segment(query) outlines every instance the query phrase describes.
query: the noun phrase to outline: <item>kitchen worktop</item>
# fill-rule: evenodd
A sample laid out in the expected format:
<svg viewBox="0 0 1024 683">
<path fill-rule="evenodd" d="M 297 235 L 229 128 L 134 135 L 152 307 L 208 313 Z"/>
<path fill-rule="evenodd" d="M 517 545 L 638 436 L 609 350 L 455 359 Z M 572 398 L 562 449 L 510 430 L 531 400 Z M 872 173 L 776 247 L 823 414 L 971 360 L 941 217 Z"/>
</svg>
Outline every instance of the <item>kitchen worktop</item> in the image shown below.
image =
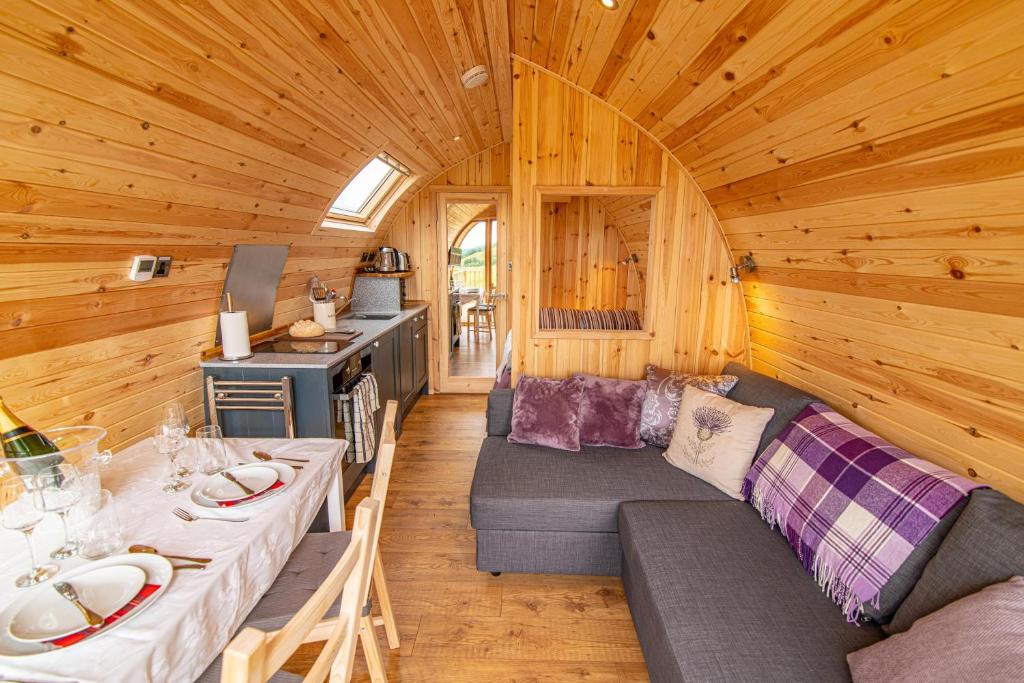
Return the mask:
<svg viewBox="0 0 1024 683">
<path fill-rule="evenodd" d="M 283 368 L 328 368 L 337 364 L 354 354 L 360 351 L 382 335 L 424 312 L 429 308 L 427 303 L 410 302 L 391 320 L 362 320 L 338 316 L 338 328 L 349 328 L 363 332 L 347 346 L 334 354 L 270 353 L 256 353 L 250 358 L 238 361 L 227 361 L 214 358 L 201 362 L 199 367 L 208 368 L 240 368 L 245 367 L 260 368 L 264 367 Z M 360 313 L 375 313 L 370 311 L 360 311 Z M 316 341 L 317 337 L 309 340 Z"/>
</svg>

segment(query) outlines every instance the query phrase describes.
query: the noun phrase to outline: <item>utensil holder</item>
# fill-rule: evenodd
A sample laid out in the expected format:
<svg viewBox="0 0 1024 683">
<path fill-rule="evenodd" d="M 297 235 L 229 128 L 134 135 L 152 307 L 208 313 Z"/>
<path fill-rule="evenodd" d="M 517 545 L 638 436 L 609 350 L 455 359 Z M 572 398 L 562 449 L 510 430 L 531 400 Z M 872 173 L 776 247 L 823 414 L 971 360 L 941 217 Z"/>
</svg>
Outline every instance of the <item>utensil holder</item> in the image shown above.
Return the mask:
<svg viewBox="0 0 1024 683">
<path fill-rule="evenodd" d="M 337 323 L 336 316 L 336 304 L 333 300 L 329 302 L 317 302 L 313 304 L 313 314 L 314 321 L 324 327 L 325 331 L 332 331 L 336 330 Z"/>
</svg>

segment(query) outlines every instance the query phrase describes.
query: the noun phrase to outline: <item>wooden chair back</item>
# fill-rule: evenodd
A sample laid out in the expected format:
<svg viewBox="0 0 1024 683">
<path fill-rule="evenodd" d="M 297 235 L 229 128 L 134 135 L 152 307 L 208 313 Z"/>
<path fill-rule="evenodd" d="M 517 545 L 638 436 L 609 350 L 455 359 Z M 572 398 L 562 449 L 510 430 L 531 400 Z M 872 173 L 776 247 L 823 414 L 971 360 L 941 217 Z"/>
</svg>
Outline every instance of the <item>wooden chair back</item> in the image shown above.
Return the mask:
<svg viewBox="0 0 1024 683">
<path fill-rule="evenodd" d="M 398 403 L 390 399 L 386 404 L 380 442 L 378 447 L 370 494 L 369 497 L 379 502 L 381 506 L 382 512 L 377 521 L 377 531 L 378 535 L 383 516 L 396 446 L 395 422 L 397 417 Z"/>
<path fill-rule="evenodd" d="M 277 411 L 283 414 L 286 438 L 296 438 L 296 432 L 293 409 L 292 377 L 284 376 L 278 381 L 234 380 L 219 380 L 209 375 L 206 379 L 206 393 L 210 425 L 219 425 L 219 411 Z"/>
<path fill-rule="evenodd" d="M 324 646 L 304 680 L 310 683 L 321 683 L 329 675 L 332 683 L 347 683 L 351 678 L 361 617 L 370 583 L 382 507 L 381 502 L 369 497 L 360 502 L 355 510 L 351 541 L 335 567 L 317 590 L 281 630 L 270 634 L 254 628 L 246 628 L 232 640 L 224 651 L 221 683 L 265 683 L 279 670 L 321 621 L 340 593 L 341 599 L 340 608 Z"/>
</svg>

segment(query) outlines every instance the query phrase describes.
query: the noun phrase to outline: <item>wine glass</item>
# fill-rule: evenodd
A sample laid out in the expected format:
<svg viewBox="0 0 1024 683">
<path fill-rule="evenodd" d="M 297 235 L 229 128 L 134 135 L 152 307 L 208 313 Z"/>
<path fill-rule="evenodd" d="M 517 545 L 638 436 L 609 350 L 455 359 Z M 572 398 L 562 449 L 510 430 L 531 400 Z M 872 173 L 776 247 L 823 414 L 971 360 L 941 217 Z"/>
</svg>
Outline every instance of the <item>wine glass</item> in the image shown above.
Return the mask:
<svg viewBox="0 0 1024 683">
<path fill-rule="evenodd" d="M 180 429 L 186 437 L 190 429 L 187 414 L 181 402 L 177 401 L 172 401 L 163 407 L 162 423 L 173 429 Z"/>
<path fill-rule="evenodd" d="M 72 464 L 64 463 L 46 468 L 37 474 L 32 482 L 34 504 L 41 512 L 56 512 L 60 518 L 64 529 L 64 544 L 49 555 L 54 559 L 64 559 L 74 556 L 77 551 L 77 542 L 70 530 L 67 518 L 69 510 L 82 499 L 83 487 L 77 470 Z"/>
<path fill-rule="evenodd" d="M 178 451 L 184 449 L 187 444 L 187 436 L 190 430 L 187 414 L 182 404 L 178 401 L 172 401 L 164 406 L 161 424 L 168 432 L 180 434 L 181 440 Z M 187 463 L 178 458 L 178 478 L 188 478 L 193 472 Z"/>
<path fill-rule="evenodd" d="M 57 566 L 51 564 L 43 565 L 38 564 L 32 543 L 31 536 L 34 529 L 43 518 L 43 512 L 35 507 L 33 500 L 31 476 L 11 476 L 0 483 L 0 516 L 3 528 L 22 532 L 28 544 L 32 568 L 30 572 L 15 579 L 15 585 L 20 588 L 27 587 L 43 582 L 55 575 L 59 570 Z"/>
<path fill-rule="evenodd" d="M 171 479 L 163 487 L 164 492 L 178 492 L 188 488 L 189 484 L 183 480 L 182 468 L 177 464 L 177 454 L 184 447 L 186 440 L 183 433 L 180 429 L 171 427 L 165 423 L 157 426 L 154 432 L 154 442 L 157 452 L 168 457 L 171 464 Z"/>
</svg>

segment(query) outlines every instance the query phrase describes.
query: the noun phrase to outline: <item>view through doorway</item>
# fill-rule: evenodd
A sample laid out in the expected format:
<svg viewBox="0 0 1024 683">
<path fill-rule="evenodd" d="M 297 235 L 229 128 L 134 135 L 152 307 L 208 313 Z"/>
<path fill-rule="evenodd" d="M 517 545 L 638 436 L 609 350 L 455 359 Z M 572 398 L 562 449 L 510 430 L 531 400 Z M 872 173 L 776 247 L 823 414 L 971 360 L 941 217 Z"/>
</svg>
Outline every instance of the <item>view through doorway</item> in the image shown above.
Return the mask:
<svg viewBox="0 0 1024 683">
<path fill-rule="evenodd" d="M 453 377 L 484 377 L 494 373 L 501 340 L 497 339 L 495 294 L 498 289 L 497 274 L 499 227 L 496 202 L 454 202 L 447 205 L 449 245 L 448 276 L 450 304 L 449 375 Z"/>
</svg>

